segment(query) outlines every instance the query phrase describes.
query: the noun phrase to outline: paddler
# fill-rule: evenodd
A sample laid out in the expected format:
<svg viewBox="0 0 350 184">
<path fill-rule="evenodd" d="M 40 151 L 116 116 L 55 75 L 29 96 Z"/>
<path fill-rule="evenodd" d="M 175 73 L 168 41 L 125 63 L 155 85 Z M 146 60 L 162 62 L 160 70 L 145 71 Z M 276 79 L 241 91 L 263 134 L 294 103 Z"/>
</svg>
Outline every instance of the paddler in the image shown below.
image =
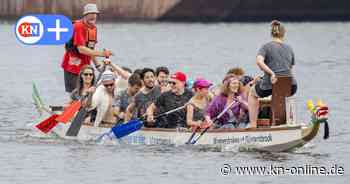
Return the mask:
<svg viewBox="0 0 350 184">
<path fill-rule="evenodd" d="M 97 15 L 100 13 L 97 8 L 97 4 L 85 4 L 84 10 L 82 19 L 75 21 L 73 25 L 73 35 L 70 41 L 66 43 L 66 51 L 64 55 L 62 64 L 61 65 L 64 71 L 65 91 L 71 93 L 76 87 L 77 82 L 81 68 L 86 65 L 89 65 L 92 59 L 97 69 L 99 69 L 101 65 L 96 59 L 96 57 L 108 57 L 112 55 L 112 52 L 109 50 L 99 51 L 95 50 L 95 45 L 97 42 L 97 30 L 96 25 Z"/>
</svg>

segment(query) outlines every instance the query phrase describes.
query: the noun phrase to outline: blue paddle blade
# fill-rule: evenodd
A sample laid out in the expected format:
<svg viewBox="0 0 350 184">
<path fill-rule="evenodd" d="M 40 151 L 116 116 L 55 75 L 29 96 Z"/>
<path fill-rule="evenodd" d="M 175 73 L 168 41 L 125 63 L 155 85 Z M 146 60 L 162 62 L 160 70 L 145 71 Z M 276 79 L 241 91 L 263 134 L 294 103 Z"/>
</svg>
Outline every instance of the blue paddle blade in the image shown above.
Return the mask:
<svg viewBox="0 0 350 184">
<path fill-rule="evenodd" d="M 138 130 L 143 126 L 143 122 L 139 120 L 132 120 L 125 124 L 120 124 L 113 127 L 112 126 L 112 131 L 117 138 L 121 138 L 134 132 Z"/>
</svg>

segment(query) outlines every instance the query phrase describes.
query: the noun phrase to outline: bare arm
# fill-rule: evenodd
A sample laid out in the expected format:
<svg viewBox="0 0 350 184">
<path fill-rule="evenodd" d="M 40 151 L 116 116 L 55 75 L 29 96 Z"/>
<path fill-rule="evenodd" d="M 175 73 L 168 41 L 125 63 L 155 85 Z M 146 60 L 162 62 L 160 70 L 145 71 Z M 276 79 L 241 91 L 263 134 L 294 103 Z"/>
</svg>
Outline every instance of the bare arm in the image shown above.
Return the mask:
<svg viewBox="0 0 350 184">
<path fill-rule="evenodd" d="M 272 84 L 273 84 L 277 82 L 277 79 L 274 72 L 266 65 L 264 61 L 264 57 L 260 55 L 257 56 L 257 60 L 256 62 L 260 69 L 261 69 L 270 75 L 270 79 Z"/>
<path fill-rule="evenodd" d="M 114 107 L 113 110 L 113 115 L 119 118 L 120 111 L 120 107 Z"/>
<path fill-rule="evenodd" d="M 132 117 L 133 111 L 134 113 L 135 103 L 133 102 L 129 104 L 126 110 L 125 115 L 125 121 L 129 121 Z"/>
<path fill-rule="evenodd" d="M 117 65 L 113 63 L 110 64 L 110 65 L 112 68 L 114 72 L 115 72 L 124 79 L 127 80 L 130 76 L 132 74 L 124 70 L 120 67 Z"/>
<path fill-rule="evenodd" d="M 188 126 L 200 126 L 200 122 L 196 121 L 193 121 L 193 116 L 194 110 L 193 106 L 189 104 L 190 105 L 187 105 L 186 121 Z"/>
<path fill-rule="evenodd" d="M 102 61 L 98 61 L 97 58 L 98 57 L 94 57 L 93 55 L 92 60 L 96 68 L 99 72 L 102 72 L 103 64 L 103 62 Z"/>
<path fill-rule="evenodd" d="M 153 102 L 147 109 L 146 111 L 147 119 L 148 122 L 153 122 L 154 120 L 154 112 L 155 112 L 157 108 Z"/>
<path fill-rule="evenodd" d="M 259 67 L 260 69 L 267 73 L 271 76 L 274 75 L 274 72 L 266 65 L 264 61 L 265 59 L 263 56 L 259 55 L 258 55 L 256 59 L 256 63 Z"/>
<path fill-rule="evenodd" d="M 85 46 L 79 46 L 77 47 L 79 52 L 79 53 L 93 57 L 97 56 L 101 57 L 105 57 L 106 56 L 104 52 L 103 51 L 99 51 L 91 49 Z"/>
</svg>

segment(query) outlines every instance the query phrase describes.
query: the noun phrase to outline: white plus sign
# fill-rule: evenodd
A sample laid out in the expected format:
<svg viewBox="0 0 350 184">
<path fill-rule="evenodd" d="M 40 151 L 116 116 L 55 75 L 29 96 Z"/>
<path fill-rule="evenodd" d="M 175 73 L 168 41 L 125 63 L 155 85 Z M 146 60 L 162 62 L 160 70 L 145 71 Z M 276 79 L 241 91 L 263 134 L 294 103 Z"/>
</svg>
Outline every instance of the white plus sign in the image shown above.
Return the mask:
<svg viewBox="0 0 350 184">
<path fill-rule="evenodd" d="M 60 40 L 60 33 L 63 32 L 68 32 L 68 28 L 61 28 L 60 25 L 60 20 L 58 19 L 56 19 L 56 27 L 54 28 L 48 28 L 48 32 L 55 32 L 56 34 L 56 41 Z"/>
</svg>

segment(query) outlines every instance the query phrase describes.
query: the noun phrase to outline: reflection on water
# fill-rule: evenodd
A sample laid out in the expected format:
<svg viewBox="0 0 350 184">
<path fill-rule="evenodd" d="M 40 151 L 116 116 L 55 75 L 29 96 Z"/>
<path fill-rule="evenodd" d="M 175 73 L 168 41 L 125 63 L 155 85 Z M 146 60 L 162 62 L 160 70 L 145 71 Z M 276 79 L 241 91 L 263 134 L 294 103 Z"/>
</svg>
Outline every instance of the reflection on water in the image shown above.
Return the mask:
<svg viewBox="0 0 350 184">
<path fill-rule="evenodd" d="M 93 142 L 86 142 L 58 139 L 48 139 L 25 136 L 26 129 L 25 124 L 38 122 L 38 115 L 34 108 L 31 98 L 32 82 L 35 82 L 46 105 L 60 105 L 68 99 L 64 92 L 63 75 L 60 65 L 64 50 L 62 46 L 24 46 L 19 44 L 14 37 L 12 25 L 7 23 L 0 24 L 1 51 L 0 74 L 1 81 L 0 100 L 0 183 L 115 183 L 119 182 L 128 183 L 232 183 L 237 180 L 235 176 L 222 177 L 219 171 L 223 164 L 230 163 L 237 165 L 266 165 L 274 163 L 290 167 L 307 163 L 327 166 L 335 164 L 349 165 L 349 129 L 347 125 L 350 120 L 348 116 L 350 81 L 347 74 L 350 70 L 350 31 L 350 23 L 287 23 L 287 41 L 293 48 L 296 54 L 296 63 L 295 72 L 299 85 L 297 94 L 298 110 L 298 120 L 307 123 L 310 115 L 305 111 L 305 100 L 321 98 L 330 108 L 330 139 L 324 141 L 320 135 L 309 144 L 299 149 L 285 153 L 243 152 L 238 148 L 227 147 L 225 148 L 192 146 L 131 146 L 123 144 L 100 145 Z M 123 66 L 127 66 L 133 69 L 146 67 L 168 66 L 172 71 L 181 70 L 187 73 L 191 79 L 202 76 L 218 83 L 229 67 L 242 66 L 248 74 L 255 75 L 260 73 L 255 63 L 255 55 L 260 46 L 269 40 L 268 24 L 159 24 L 154 24 L 99 24 L 99 48 L 111 48 L 116 54 L 112 61 Z M 307 181 L 313 183 L 344 183 L 347 175 L 343 177 L 280 177 L 243 176 L 238 179 L 245 183 L 290 183 Z"/>
</svg>

